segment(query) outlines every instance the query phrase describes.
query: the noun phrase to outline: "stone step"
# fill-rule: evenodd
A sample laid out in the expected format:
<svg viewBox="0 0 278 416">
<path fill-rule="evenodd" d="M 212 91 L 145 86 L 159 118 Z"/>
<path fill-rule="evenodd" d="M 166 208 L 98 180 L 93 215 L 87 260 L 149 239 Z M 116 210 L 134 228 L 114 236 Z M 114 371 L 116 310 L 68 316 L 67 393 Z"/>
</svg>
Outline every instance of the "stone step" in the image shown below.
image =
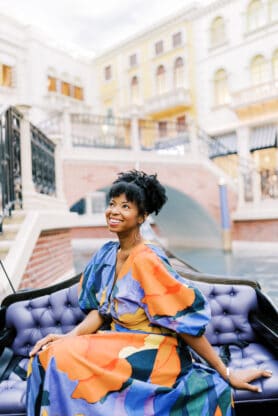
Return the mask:
<svg viewBox="0 0 278 416">
<path fill-rule="evenodd" d="M 21 211 L 13 211 L 11 216 L 9 217 L 4 217 L 3 224 L 3 228 L 10 224 L 18 224 L 22 223 L 25 217 L 25 212 Z"/>
<path fill-rule="evenodd" d="M 11 246 L 12 246 L 13 242 L 12 240 L 3 240 L 5 241 L 0 241 L 0 259 L 3 260 L 7 255 Z"/>
</svg>

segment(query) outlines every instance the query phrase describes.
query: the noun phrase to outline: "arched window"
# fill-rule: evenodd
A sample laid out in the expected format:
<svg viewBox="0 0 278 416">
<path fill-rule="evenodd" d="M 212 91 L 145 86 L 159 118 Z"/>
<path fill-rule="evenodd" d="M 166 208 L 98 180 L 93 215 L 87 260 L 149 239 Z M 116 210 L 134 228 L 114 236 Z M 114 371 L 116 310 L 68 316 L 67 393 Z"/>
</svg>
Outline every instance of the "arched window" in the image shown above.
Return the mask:
<svg viewBox="0 0 278 416">
<path fill-rule="evenodd" d="M 221 105 L 226 104 L 230 101 L 230 97 L 228 85 L 228 77 L 226 72 L 224 69 L 220 69 L 215 72 L 214 79 L 214 89 L 215 105 Z"/>
<path fill-rule="evenodd" d="M 156 72 L 156 79 L 157 93 L 160 94 L 164 93 L 166 90 L 166 73 L 165 68 L 163 65 L 159 65 Z"/>
<path fill-rule="evenodd" d="M 254 85 L 261 84 L 267 81 L 267 67 L 265 58 L 261 55 L 257 55 L 252 59 L 250 67 L 251 83 Z"/>
<path fill-rule="evenodd" d="M 263 9 L 261 0 L 254 0 L 249 3 L 249 5 L 247 9 L 247 30 L 250 31 L 256 30 L 258 28 L 263 25 L 263 20 L 264 18 L 263 13 Z"/>
<path fill-rule="evenodd" d="M 131 80 L 131 85 L 130 83 L 131 91 L 131 100 L 132 104 L 137 104 L 139 100 L 139 83 L 138 78 L 137 76 L 133 76 Z"/>
<path fill-rule="evenodd" d="M 276 80 L 278 80 L 278 50 L 277 48 L 273 54 L 272 61 L 272 68 L 273 78 Z"/>
<path fill-rule="evenodd" d="M 271 21 L 273 21 L 278 20 L 278 0 L 270 0 L 269 7 L 270 13 L 270 17 Z"/>
<path fill-rule="evenodd" d="M 180 57 L 179 57 L 175 60 L 174 67 L 174 86 L 175 88 L 179 88 L 183 86 L 184 84 L 184 62 L 182 58 Z"/>
<path fill-rule="evenodd" d="M 225 25 L 224 20 L 222 17 L 218 16 L 212 21 L 210 30 L 211 46 L 213 47 L 222 44 L 225 39 Z"/>
</svg>

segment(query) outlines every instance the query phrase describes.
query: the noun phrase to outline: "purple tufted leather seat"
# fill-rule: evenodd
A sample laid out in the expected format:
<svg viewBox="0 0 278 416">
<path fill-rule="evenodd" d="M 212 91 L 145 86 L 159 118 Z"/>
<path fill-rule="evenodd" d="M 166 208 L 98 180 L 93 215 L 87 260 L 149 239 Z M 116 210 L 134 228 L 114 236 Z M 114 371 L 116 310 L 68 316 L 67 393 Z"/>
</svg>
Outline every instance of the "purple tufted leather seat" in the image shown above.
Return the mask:
<svg viewBox="0 0 278 416">
<path fill-rule="evenodd" d="M 15 329 L 16 335 L 11 347 L 15 354 L 23 356 L 20 366 L 27 369 L 29 352 L 38 340 L 50 332 L 67 332 L 79 323 L 83 319 L 84 315 L 78 306 L 77 295 L 77 284 L 54 293 L 33 299 L 17 302 L 9 306 L 6 315 L 6 327 Z M 9 380 L 5 380 L 0 383 L 0 415 L 25 415 L 26 389 L 26 381 L 21 380 L 16 374 L 12 373 L 9 378 Z"/>
<path fill-rule="evenodd" d="M 262 389 L 262 393 L 254 393 L 243 391 L 236 391 L 234 397 L 237 404 L 270 402 L 277 397 L 278 375 L 278 363 L 274 355 L 268 347 L 262 344 L 260 339 L 252 328 L 248 316 L 258 308 L 256 292 L 251 286 L 240 285 L 193 282 L 204 292 L 210 302 L 212 313 L 212 320 L 207 329 L 206 335 L 219 353 L 221 345 L 229 345 L 229 351 L 231 355 L 230 368 L 240 368 L 255 366 L 273 370 L 273 378 L 258 381 Z M 24 357 L 20 363 L 22 367 L 27 368 L 28 355 L 33 345 L 42 337 L 51 332 L 66 332 L 83 319 L 83 314 L 78 307 L 77 298 L 77 284 L 53 293 L 33 299 L 21 301 L 12 304 L 8 307 L 6 315 L 6 327 L 12 328 L 17 332 L 11 347 L 16 354 Z M 12 373 L 8 380 L 0 382 L 0 415 L 7 415 L 12 416 L 25 415 L 25 400 L 26 382 L 21 380 L 18 376 Z M 249 415 L 245 411 L 243 415 Z"/>
</svg>

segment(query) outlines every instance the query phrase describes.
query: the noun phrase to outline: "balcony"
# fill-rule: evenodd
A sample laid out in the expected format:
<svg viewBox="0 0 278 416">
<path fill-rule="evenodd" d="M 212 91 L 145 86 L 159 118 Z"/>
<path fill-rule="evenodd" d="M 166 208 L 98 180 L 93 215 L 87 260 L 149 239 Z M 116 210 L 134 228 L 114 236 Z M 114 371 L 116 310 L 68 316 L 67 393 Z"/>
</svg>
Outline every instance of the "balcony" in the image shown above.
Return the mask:
<svg viewBox="0 0 278 416">
<path fill-rule="evenodd" d="M 277 105 L 278 89 L 278 79 L 266 83 L 255 85 L 245 89 L 240 90 L 232 95 L 232 107 L 236 110 L 234 111 L 239 111 L 243 109 L 247 109 L 251 107 L 261 106 L 263 105 L 268 106 Z"/>
<path fill-rule="evenodd" d="M 146 115 L 155 114 L 159 114 L 163 113 L 167 114 L 173 110 L 178 110 L 182 111 L 191 106 L 191 99 L 190 94 L 188 89 L 183 88 L 179 88 L 162 94 L 156 95 L 145 101 L 143 108 L 143 110 Z"/>
</svg>

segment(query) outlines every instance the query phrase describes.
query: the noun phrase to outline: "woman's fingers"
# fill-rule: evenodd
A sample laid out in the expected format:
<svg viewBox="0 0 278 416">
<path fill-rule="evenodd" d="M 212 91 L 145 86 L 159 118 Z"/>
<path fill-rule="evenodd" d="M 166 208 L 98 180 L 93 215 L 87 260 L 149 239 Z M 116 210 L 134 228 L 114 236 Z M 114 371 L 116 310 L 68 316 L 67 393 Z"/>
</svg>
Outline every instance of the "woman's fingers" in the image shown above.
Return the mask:
<svg viewBox="0 0 278 416">
<path fill-rule="evenodd" d="M 261 392 L 261 388 L 249 383 L 255 380 L 259 379 L 263 377 L 270 377 L 272 376 L 272 372 L 271 370 L 259 369 L 243 369 L 241 370 L 234 370 L 231 375 L 230 378 L 230 382 L 232 386 L 233 387 L 237 389 L 242 389 L 251 391 L 256 392 Z"/>
<path fill-rule="evenodd" d="M 48 334 L 47 336 L 41 339 L 35 344 L 33 348 L 30 352 L 29 355 L 30 357 L 33 356 L 39 351 L 45 347 L 50 343 L 55 340 L 59 338 L 59 335 L 55 334 Z"/>
<path fill-rule="evenodd" d="M 272 376 L 272 372 L 270 370 L 260 369 L 243 369 L 241 370 L 234 370 L 233 373 L 236 376 L 240 378 L 245 382 L 249 383 L 249 382 L 257 379 L 263 377 L 270 377 Z"/>
</svg>

